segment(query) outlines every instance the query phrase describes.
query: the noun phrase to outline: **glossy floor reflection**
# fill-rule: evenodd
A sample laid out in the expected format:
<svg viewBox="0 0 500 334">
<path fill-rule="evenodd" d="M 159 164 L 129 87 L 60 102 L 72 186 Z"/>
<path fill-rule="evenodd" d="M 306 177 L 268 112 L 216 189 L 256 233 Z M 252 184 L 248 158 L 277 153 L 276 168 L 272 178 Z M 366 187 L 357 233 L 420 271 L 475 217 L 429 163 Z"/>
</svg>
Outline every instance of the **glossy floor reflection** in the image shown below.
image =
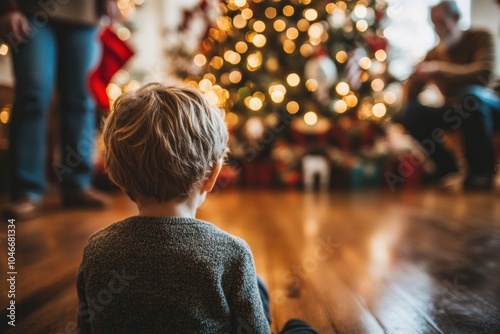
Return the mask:
<svg viewBox="0 0 500 334">
<path fill-rule="evenodd" d="M 296 191 L 228 190 L 210 196 L 199 212 L 199 218 L 210 221 L 229 232 L 245 239 L 253 249 L 257 270 L 270 288 L 275 333 L 289 318 L 296 317 L 308 321 L 322 333 L 500 333 L 500 194 L 444 194 L 428 190 L 409 193 L 305 193 Z M 136 213 L 133 204 L 122 195 L 114 195 L 112 208 L 101 212 L 57 210 L 57 199 L 49 199 L 46 215 L 17 225 L 16 327 L 8 333 L 76 333 L 76 302 L 75 277 L 83 246 L 91 233 L 111 223 Z M 0 333 L 7 331 L 5 285 L 2 284 Z M 6 223 L 1 225 L 1 247 L 5 248 Z M 3 248 L 1 253 L 2 268 L 6 268 L 6 252 Z M 1 277 L 5 283 L 5 269 Z"/>
</svg>

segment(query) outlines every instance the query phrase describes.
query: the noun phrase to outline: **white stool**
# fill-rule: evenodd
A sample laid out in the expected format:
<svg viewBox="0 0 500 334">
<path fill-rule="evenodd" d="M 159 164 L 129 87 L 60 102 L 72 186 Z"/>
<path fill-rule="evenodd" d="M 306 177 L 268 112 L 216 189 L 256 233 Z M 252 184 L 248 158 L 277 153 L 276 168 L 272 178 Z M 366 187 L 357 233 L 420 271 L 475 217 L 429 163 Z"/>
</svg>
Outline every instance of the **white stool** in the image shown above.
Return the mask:
<svg viewBox="0 0 500 334">
<path fill-rule="evenodd" d="M 319 175 L 319 186 L 320 190 L 328 190 L 330 181 L 330 165 L 329 160 L 325 157 L 321 155 L 307 155 L 302 158 L 302 166 L 303 178 L 304 186 L 305 190 L 310 191 L 314 189 L 314 181 L 315 175 Z"/>
</svg>

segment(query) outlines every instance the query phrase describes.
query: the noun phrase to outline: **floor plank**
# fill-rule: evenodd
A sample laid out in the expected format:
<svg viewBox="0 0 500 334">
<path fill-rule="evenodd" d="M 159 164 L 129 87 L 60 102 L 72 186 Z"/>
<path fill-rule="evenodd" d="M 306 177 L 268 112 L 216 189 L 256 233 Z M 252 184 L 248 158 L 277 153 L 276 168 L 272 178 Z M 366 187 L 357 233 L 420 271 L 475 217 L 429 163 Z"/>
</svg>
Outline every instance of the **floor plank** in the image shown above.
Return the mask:
<svg viewBox="0 0 500 334">
<path fill-rule="evenodd" d="M 500 203 L 498 194 L 445 194 L 430 190 L 391 193 L 375 191 L 354 192 L 306 193 L 295 191 L 252 189 L 227 189 L 209 197 L 199 211 L 199 218 L 212 222 L 225 230 L 246 240 L 253 252 L 257 271 L 269 287 L 273 319 L 272 329 L 276 332 L 292 317 L 305 319 L 323 333 L 500 333 Z M 16 256 L 17 276 L 16 286 L 17 326 L 11 329 L 4 320 L 0 321 L 0 333 L 73 333 L 75 324 L 77 301 L 75 286 L 76 272 L 84 245 L 91 234 L 111 223 L 137 213 L 134 204 L 122 195 L 113 195 L 113 207 L 104 211 L 58 211 L 58 200 L 49 198 L 46 215 L 26 222 L 18 223 L 16 228 L 17 244 Z M 7 295 L 6 285 L 1 285 L 0 318 L 6 319 Z M 0 247 L 5 248 L 6 224 L 1 224 Z M 6 250 L 2 249 L 0 256 L 1 267 L 6 269 Z M 5 282 L 6 274 L 3 270 L 0 277 Z"/>
</svg>

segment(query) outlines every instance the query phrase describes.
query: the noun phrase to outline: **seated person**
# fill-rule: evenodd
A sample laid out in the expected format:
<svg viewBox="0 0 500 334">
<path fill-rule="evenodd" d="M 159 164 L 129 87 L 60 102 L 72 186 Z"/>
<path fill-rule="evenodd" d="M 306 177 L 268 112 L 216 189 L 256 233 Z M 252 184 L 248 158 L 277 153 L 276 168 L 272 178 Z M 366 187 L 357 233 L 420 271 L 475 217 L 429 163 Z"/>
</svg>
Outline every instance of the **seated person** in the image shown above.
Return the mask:
<svg viewBox="0 0 500 334">
<path fill-rule="evenodd" d="M 463 186 L 467 189 L 492 189 L 496 162 L 493 144 L 493 133 L 494 123 L 500 112 L 500 100 L 494 92 L 486 88 L 491 79 L 494 63 L 494 48 L 491 34 L 487 31 L 472 29 L 463 32 L 459 27 L 460 13 L 455 1 L 442 1 L 431 9 L 431 18 L 440 43 L 429 52 L 410 77 L 406 86 L 406 104 L 400 119 L 409 132 L 419 141 L 438 167 L 434 176 L 438 180 L 449 174 L 459 172 L 455 156 L 443 147 L 442 129 L 461 130 L 463 134 L 467 173 Z M 437 86 L 445 98 L 445 106 L 438 108 L 427 107 L 417 102 L 417 97 L 426 84 L 432 82 Z"/>
<path fill-rule="evenodd" d="M 103 137 L 106 148 L 105 161 L 109 176 L 138 206 L 139 214 L 113 224 L 91 236 L 85 248 L 77 279 L 77 289 L 79 300 L 78 325 L 80 333 L 270 333 L 270 320 L 268 294 L 262 282 L 258 281 L 250 248 L 244 241 L 225 232 L 210 223 L 195 218 L 196 212 L 215 183 L 222 166 L 228 138 L 228 134 L 221 111 L 210 105 L 204 97 L 194 89 L 186 87 L 167 87 L 160 84 L 149 84 L 135 91 L 124 94 L 117 99 L 113 111 L 106 121 Z M 301 320 L 291 320 L 285 326 L 283 333 L 318 333 Z"/>
</svg>

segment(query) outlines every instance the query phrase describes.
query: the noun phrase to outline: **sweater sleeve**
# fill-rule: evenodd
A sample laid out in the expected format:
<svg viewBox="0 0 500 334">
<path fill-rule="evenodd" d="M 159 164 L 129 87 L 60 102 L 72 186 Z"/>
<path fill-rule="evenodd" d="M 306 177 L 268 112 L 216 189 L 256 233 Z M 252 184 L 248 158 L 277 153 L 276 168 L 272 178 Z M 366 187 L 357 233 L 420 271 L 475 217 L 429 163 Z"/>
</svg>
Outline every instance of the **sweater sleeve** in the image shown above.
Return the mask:
<svg viewBox="0 0 500 334">
<path fill-rule="evenodd" d="M 448 85 L 469 85 L 476 84 L 483 85 L 489 81 L 493 72 L 494 60 L 494 46 L 492 36 L 488 31 L 478 31 L 473 34 L 474 46 L 467 45 L 467 47 L 475 47 L 471 61 L 466 64 L 459 64 L 448 62 L 442 62 L 437 75 Z"/>
<path fill-rule="evenodd" d="M 271 333 L 269 325 L 264 313 L 264 309 L 260 297 L 258 289 L 256 273 L 252 256 L 249 248 L 246 246 L 245 251 L 237 264 L 236 268 L 233 272 L 233 283 L 229 302 L 231 315 L 231 323 L 232 333 L 239 333 L 243 332 L 250 333 Z"/>
<path fill-rule="evenodd" d="M 86 300 L 84 280 L 84 276 L 82 268 L 81 269 L 81 265 L 78 272 L 77 281 L 78 308 L 78 322 L 77 320 L 78 328 L 78 333 L 84 334 L 91 333 L 90 322 L 90 310 Z"/>
</svg>

